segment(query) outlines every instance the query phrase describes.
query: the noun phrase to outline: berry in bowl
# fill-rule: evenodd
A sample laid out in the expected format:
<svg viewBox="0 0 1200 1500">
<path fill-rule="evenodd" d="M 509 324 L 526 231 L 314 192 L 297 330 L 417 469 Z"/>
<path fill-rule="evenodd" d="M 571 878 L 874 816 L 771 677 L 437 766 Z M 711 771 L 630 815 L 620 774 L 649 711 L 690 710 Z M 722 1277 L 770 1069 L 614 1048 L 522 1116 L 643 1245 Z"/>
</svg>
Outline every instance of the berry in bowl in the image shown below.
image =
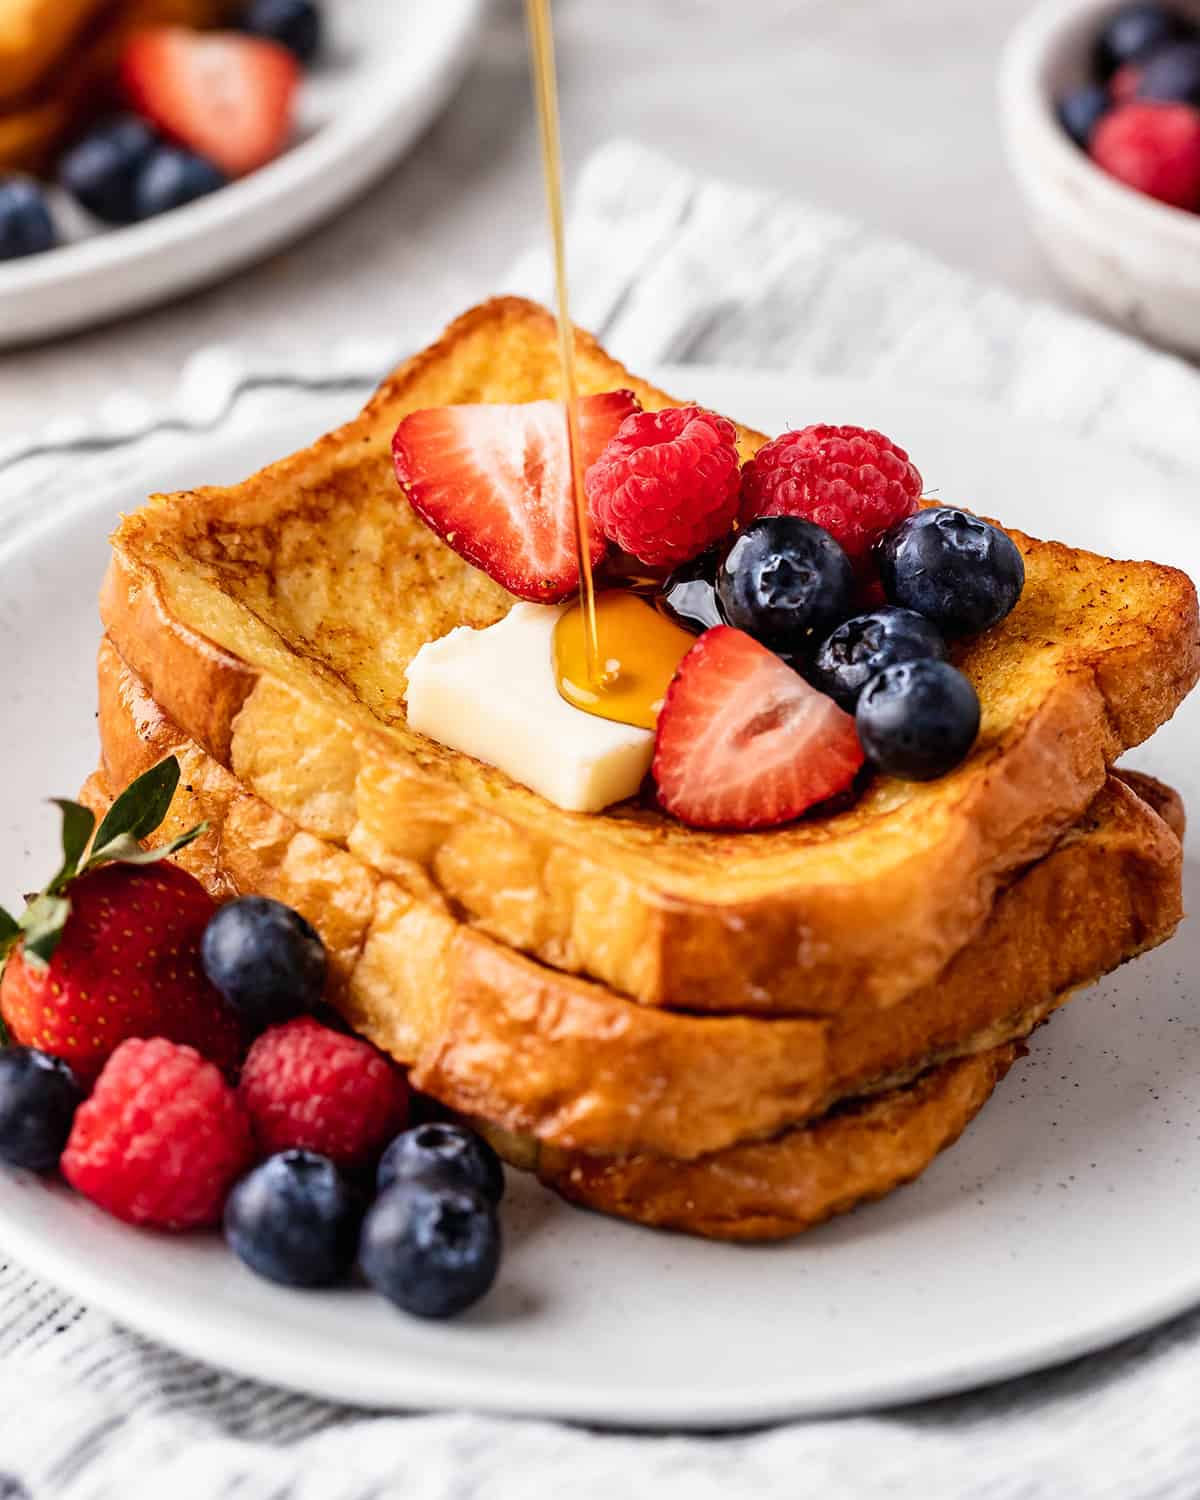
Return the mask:
<svg viewBox="0 0 1200 1500">
<path fill-rule="evenodd" d="M 1012 36 L 1001 70 L 1001 98 L 1009 157 L 1040 240 L 1060 276 L 1089 303 L 1138 334 L 1189 353 L 1200 352 L 1200 6 L 1193 0 L 1138 0 L 1120 5 L 1096 0 L 1045 0 Z"/>
</svg>

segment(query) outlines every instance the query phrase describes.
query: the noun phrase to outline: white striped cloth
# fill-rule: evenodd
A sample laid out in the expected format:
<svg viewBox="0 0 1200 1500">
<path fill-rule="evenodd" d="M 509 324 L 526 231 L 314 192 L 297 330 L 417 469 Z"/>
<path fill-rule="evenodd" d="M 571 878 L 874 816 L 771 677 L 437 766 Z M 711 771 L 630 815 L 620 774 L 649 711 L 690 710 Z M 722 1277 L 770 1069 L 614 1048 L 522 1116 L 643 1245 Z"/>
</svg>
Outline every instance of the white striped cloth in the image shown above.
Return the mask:
<svg viewBox="0 0 1200 1500">
<path fill-rule="evenodd" d="M 974 1394 L 905 1410 L 719 1438 L 644 1436 L 470 1416 L 368 1415 L 259 1386 L 194 1363 L 123 1330 L 13 1264 L 0 1271 L 0 1500 L 528 1500 L 712 1500 L 881 1499 L 1060 1500 L 1195 1500 L 1200 1494 L 1200 1313 L 1074 1365 Z M 1200 470 L 1200 377 L 1189 367 L 1088 321 L 987 288 L 915 251 L 827 213 L 691 177 L 643 148 L 620 142 L 597 154 L 582 174 L 571 236 L 577 316 L 629 364 L 687 360 L 824 371 L 976 396 L 1141 450 L 1165 465 Z M 0 465 L 0 515 L 52 502 L 57 490 L 112 483 L 133 472 L 158 445 L 214 441 L 179 435 L 251 421 L 290 387 L 289 403 L 305 401 L 304 389 L 345 386 L 348 393 L 384 372 L 391 350 L 355 348 L 301 371 L 265 372 L 231 352 L 202 355 L 169 407 L 158 413 L 116 404 L 94 423 L 33 438 L 42 455 Z M 513 270 L 512 289 L 544 294 L 545 259 L 533 254 Z"/>
</svg>

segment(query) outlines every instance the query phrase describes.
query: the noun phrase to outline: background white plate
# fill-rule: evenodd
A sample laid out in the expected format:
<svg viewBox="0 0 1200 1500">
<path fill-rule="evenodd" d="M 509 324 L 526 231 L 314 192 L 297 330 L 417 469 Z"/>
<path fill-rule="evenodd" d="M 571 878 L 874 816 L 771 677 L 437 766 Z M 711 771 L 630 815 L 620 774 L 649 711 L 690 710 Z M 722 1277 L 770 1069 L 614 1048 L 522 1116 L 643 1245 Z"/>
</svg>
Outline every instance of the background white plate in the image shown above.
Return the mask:
<svg viewBox="0 0 1200 1500">
<path fill-rule="evenodd" d="M 71 231 L 73 242 L 42 255 L 0 263 L 0 348 L 46 338 L 141 309 L 211 283 L 298 238 L 352 199 L 396 160 L 434 116 L 464 72 L 487 0 L 326 0 L 331 37 L 323 57 L 305 79 L 300 98 L 297 142 L 273 163 L 195 203 L 135 226 L 86 230 L 86 218 L 62 195 L 55 195 L 56 218 Z"/>
<path fill-rule="evenodd" d="M 1054 1362 L 1113 1341 L 1200 1300 L 1200 1034 L 1191 998 L 1199 953 L 1193 924 L 1167 947 L 1075 1000 L 1040 1036 L 964 1139 L 914 1186 L 783 1247 L 728 1248 L 630 1227 L 572 1210 L 511 1172 L 506 1258 L 495 1294 L 464 1320 L 442 1328 L 407 1319 L 362 1290 L 302 1295 L 257 1280 L 210 1238 L 172 1240 L 126 1229 L 60 1189 L 24 1175 L 0 1172 L 0 1245 L 31 1267 L 146 1334 L 248 1375 L 367 1406 L 478 1407 L 644 1426 L 748 1424 L 940 1394 Z M 1123 454 L 1102 452 L 977 407 L 822 381 L 693 370 L 664 373 L 667 383 L 771 432 L 802 420 L 874 422 L 910 446 L 931 487 L 1041 533 L 1200 570 L 1200 535 L 1190 490 Z M 7 733 L 0 755 L 0 893 L 11 901 L 49 869 L 55 818 L 39 799 L 74 789 L 94 763 L 92 659 L 98 631 L 93 603 L 115 514 L 142 498 L 134 492 L 80 502 L 0 545 L 0 658 L 9 663 Z M 146 475 L 141 490 L 231 480 L 315 435 L 290 424 L 213 452 L 203 471 L 167 464 Z M 1198 709 L 1192 705 L 1134 761 L 1196 796 Z M 1188 906 L 1200 906 L 1200 871 L 1188 861 Z M 330 424 L 347 413 L 342 400 L 329 405 Z"/>
</svg>

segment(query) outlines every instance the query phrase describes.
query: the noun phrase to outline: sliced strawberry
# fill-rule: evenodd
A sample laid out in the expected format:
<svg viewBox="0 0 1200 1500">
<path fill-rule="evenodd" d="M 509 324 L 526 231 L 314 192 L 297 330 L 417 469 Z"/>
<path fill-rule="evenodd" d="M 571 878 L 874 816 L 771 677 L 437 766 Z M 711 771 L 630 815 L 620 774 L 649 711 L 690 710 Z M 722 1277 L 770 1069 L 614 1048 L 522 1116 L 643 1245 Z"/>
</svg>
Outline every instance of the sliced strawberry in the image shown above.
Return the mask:
<svg viewBox="0 0 1200 1500">
<path fill-rule="evenodd" d="M 865 760 L 852 718 L 753 638 L 726 625 L 707 631 L 682 660 L 659 717 L 653 770 L 662 806 L 690 827 L 748 829 L 780 825 L 847 788 Z"/>
<path fill-rule="evenodd" d="M 128 43 L 121 59 L 121 85 L 133 106 L 167 135 L 205 157 L 230 176 L 241 176 L 269 162 L 281 152 L 291 129 L 295 92 L 301 73 L 296 59 L 286 48 L 267 40 L 235 32 L 199 33 L 184 28 L 163 26 L 139 32 Z"/>
<path fill-rule="evenodd" d="M 392 443 L 396 475 L 415 511 L 454 551 L 519 598 L 551 604 L 569 596 L 579 588 L 575 511 L 563 403 L 546 400 L 517 405 L 462 405 L 413 412 L 400 423 Z M 622 390 L 582 398 L 579 405 L 583 471 L 595 461 L 625 419 L 639 407 L 631 391 Z M 595 528 L 589 537 L 593 565 L 603 557 L 607 543 Z"/>
</svg>

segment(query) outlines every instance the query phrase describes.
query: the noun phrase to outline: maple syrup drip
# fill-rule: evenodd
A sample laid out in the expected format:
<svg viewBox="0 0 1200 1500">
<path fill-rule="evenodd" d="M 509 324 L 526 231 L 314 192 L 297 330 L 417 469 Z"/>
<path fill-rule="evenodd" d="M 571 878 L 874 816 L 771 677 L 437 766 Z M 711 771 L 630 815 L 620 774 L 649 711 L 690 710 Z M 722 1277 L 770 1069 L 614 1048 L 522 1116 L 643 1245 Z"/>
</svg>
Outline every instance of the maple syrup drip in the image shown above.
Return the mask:
<svg viewBox="0 0 1200 1500">
<path fill-rule="evenodd" d="M 573 326 L 570 319 L 563 217 L 561 155 L 555 55 L 549 0 L 526 0 L 534 85 L 539 121 L 547 205 L 554 261 L 561 382 L 566 412 L 580 579 L 584 652 L 583 679 L 589 689 L 603 691 L 605 681 L 598 638 L 595 587 L 590 558 L 587 508 L 583 480 Z"/>
<path fill-rule="evenodd" d="M 561 616 L 554 633 L 554 664 L 559 693 L 571 704 L 596 716 L 642 728 L 654 729 L 663 699 L 682 658 L 695 643 L 696 637 L 663 616 L 649 599 L 623 589 L 602 592 L 595 600 L 599 648 L 605 681 L 598 689 L 588 676 L 585 620 L 581 604 L 574 605 Z"/>
</svg>

